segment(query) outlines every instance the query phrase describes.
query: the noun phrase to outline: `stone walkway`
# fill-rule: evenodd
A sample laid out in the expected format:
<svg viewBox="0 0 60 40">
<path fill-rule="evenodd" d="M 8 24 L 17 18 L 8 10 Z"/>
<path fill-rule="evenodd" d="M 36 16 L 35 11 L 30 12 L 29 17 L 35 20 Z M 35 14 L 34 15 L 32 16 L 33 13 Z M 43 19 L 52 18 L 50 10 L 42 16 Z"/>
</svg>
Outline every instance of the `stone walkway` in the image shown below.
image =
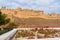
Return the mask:
<svg viewBox="0 0 60 40">
<path fill-rule="evenodd" d="M 8 40 L 16 33 L 17 29 L 14 29 L 4 34 L 0 35 L 0 40 Z"/>
</svg>

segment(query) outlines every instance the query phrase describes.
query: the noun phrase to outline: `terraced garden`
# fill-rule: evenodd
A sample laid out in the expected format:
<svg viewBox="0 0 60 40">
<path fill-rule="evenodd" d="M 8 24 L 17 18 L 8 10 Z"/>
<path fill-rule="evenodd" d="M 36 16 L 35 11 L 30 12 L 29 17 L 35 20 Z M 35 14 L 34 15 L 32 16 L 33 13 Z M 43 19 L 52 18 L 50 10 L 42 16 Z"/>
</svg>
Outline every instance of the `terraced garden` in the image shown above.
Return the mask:
<svg viewBox="0 0 60 40">
<path fill-rule="evenodd" d="M 25 39 L 35 39 L 35 38 L 40 39 L 40 38 L 55 38 L 55 37 L 60 37 L 60 30 L 55 30 L 55 29 L 31 29 L 31 30 L 18 30 L 14 37 L 13 37 L 13 40 L 15 40 L 15 39 L 17 40 L 22 38 L 22 39 L 25 38 Z M 14 39 L 14 38 L 16 38 Z"/>
</svg>

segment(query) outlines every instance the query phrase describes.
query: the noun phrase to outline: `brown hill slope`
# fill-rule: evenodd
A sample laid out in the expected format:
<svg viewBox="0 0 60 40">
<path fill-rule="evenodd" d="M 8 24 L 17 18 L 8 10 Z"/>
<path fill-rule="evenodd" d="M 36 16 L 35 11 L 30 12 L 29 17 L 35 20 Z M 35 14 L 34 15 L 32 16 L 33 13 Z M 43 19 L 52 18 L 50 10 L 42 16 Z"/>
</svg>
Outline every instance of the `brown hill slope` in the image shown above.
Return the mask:
<svg viewBox="0 0 60 40">
<path fill-rule="evenodd" d="M 12 17 L 14 18 L 14 22 L 17 24 L 22 25 L 27 25 L 25 26 L 29 25 L 33 25 L 46 26 L 60 26 L 60 18 L 59 20 L 57 19 L 52 20 L 48 19 L 38 18 L 22 18 Z"/>
</svg>

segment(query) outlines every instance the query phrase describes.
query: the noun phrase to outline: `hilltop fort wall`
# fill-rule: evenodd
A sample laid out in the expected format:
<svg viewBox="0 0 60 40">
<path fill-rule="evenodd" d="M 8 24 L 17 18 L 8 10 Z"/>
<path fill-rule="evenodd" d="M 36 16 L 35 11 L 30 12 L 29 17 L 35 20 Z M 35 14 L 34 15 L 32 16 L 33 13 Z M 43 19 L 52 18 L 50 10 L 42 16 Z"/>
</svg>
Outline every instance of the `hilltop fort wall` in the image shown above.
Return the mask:
<svg viewBox="0 0 60 40">
<path fill-rule="evenodd" d="M 2 8 L 0 9 L 3 14 L 7 14 L 7 17 L 12 19 L 13 17 L 14 16 L 20 18 L 34 18 L 38 17 L 38 18 L 51 19 L 60 19 L 60 14 L 54 14 L 56 13 L 48 14 L 44 13 L 44 11 L 39 10 L 41 11 L 35 10 L 31 10 L 18 8 L 14 9 L 10 9 Z"/>
</svg>

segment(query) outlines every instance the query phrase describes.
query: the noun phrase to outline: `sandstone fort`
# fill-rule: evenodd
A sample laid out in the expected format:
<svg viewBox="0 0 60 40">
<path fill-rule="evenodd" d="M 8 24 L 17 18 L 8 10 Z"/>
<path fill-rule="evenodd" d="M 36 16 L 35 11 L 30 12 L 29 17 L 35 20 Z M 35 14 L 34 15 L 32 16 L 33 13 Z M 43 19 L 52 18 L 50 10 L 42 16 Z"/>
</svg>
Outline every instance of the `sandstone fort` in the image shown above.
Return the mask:
<svg viewBox="0 0 60 40">
<path fill-rule="evenodd" d="M 39 10 L 34 10 L 30 9 L 32 10 L 28 9 L 17 8 L 13 9 L 9 9 L 2 7 L 0 10 L 2 13 L 8 15 L 6 16 L 12 20 L 10 21 L 15 21 L 13 22 L 23 25 L 21 24 L 26 25 L 33 25 L 31 24 L 36 25 L 47 25 L 45 24 L 50 25 L 60 25 L 60 20 L 59 22 L 60 18 L 60 14 L 54 13 L 49 14 L 44 12 L 45 11 Z M 30 18 L 32 19 L 29 19 Z M 39 19 L 38 20 L 38 18 L 39 18 Z M 43 19 L 43 20 L 42 21 L 42 19 Z M 31 22 L 31 23 L 30 24 L 30 22 Z"/>
<path fill-rule="evenodd" d="M 60 19 L 60 14 L 53 13 L 49 14 L 43 13 L 45 12 L 40 10 L 36 10 L 24 9 L 20 8 L 12 9 L 7 9 L 3 7 L 0 9 L 3 14 L 8 14 L 6 15 L 11 17 L 12 15 L 20 18 L 26 18 L 33 17 L 37 17 L 47 19 L 58 19 L 56 18 Z"/>
</svg>

